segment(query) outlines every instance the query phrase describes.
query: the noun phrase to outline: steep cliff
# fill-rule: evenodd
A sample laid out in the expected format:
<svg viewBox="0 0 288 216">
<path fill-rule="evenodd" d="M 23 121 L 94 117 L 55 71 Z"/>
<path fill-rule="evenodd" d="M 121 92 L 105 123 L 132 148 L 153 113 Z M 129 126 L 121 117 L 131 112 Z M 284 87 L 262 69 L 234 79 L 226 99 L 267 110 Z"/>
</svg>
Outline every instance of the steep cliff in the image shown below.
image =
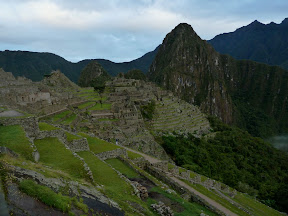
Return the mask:
<svg viewBox="0 0 288 216">
<path fill-rule="evenodd" d="M 189 102 L 200 106 L 201 110 L 207 113 L 217 116 L 227 123 L 235 124 L 247 130 L 254 135 L 263 137 L 273 133 L 287 131 L 288 127 L 287 120 L 287 99 L 288 93 L 287 84 L 287 72 L 281 68 L 244 60 L 238 61 L 228 56 L 220 54 L 214 50 L 212 46 L 198 36 L 190 25 L 186 24 L 179 24 L 175 29 L 170 32 L 165 38 L 152 65 L 148 74 L 149 79 L 173 91 L 182 98 Z"/>
</svg>

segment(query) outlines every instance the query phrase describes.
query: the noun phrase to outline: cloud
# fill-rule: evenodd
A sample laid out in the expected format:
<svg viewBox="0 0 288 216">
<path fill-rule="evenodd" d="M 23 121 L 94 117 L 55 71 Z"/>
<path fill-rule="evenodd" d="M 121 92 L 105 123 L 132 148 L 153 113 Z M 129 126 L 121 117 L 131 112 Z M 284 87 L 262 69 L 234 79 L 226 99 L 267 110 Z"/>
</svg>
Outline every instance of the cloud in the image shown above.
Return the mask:
<svg viewBox="0 0 288 216">
<path fill-rule="evenodd" d="M 241 1 L 235 0 L 176 0 L 172 1 L 162 0 L 87 0 L 83 1 L 75 0 L 11 0 L 0 2 L 1 11 L 0 16 L 0 49 L 18 49 L 53 52 L 72 61 L 77 61 L 86 58 L 105 58 L 116 61 L 125 61 L 134 59 L 152 50 L 161 43 L 167 33 L 171 31 L 178 23 L 185 22 L 191 24 L 195 31 L 204 39 L 210 39 L 220 33 L 233 31 L 237 28 L 248 24 L 256 19 L 263 22 L 281 22 L 287 14 L 288 2 L 279 0 L 269 1 L 245 0 Z"/>
</svg>

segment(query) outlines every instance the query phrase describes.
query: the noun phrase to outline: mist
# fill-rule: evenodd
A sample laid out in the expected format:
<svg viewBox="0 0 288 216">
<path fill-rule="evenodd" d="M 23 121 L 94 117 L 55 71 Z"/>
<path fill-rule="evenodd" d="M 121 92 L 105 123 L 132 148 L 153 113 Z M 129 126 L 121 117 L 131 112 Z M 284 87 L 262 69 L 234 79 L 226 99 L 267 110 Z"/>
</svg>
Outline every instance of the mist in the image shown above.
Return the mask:
<svg viewBox="0 0 288 216">
<path fill-rule="evenodd" d="M 281 135 L 272 137 L 267 140 L 269 142 L 276 148 L 283 151 L 288 152 L 288 134 L 286 135 Z"/>
</svg>

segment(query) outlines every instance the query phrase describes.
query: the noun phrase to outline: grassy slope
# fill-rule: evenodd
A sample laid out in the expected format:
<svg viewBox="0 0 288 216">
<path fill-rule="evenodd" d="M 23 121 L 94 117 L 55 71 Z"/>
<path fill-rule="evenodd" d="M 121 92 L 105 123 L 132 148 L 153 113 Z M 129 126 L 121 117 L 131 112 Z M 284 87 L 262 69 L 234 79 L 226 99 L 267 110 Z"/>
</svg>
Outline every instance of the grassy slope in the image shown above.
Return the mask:
<svg viewBox="0 0 288 216">
<path fill-rule="evenodd" d="M 112 166 L 114 168 L 123 174 L 128 178 L 139 178 L 140 176 L 140 175 L 128 166 L 125 163 L 118 159 L 114 158 L 113 159 L 109 159 L 104 162 L 106 162 Z"/>
<path fill-rule="evenodd" d="M 111 151 L 116 149 L 121 148 L 121 147 L 105 141 L 95 137 L 90 137 L 90 136 L 83 133 L 79 133 L 79 135 L 80 135 L 87 138 L 89 145 L 90 150 L 96 154 L 107 151 Z"/>
<path fill-rule="evenodd" d="M 146 211 L 145 215 L 152 215 L 152 214 L 136 195 L 132 195 L 133 191 L 132 187 L 127 183 L 126 183 L 124 179 L 121 179 L 115 171 L 108 165 L 96 157 L 90 152 L 79 152 L 78 154 L 83 158 L 90 168 L 93 174 L 94 179 L 99 185 L 104 185 L 105 193 L 111 198 L 116 201 L 127 214 L 128 215 L 135 215 L 135 213 L 128 202 L 133 202 L 138 204 L 142 206 Z"/>
<path fill-rule="evenodd" d="M 32 155 L 33 150 L 29 141 L 25 133 L 23 128 L 19 125 L 14 125 L 10 126 L 0 126 L 0 146 L 4 146 L 19 154 L 25 158 L 29 160 L 33 160 Z"/>
<path fill-rule="evenodd" d="M 60 128 L 55 127 L 52 125 L 48 124 L 44 122 L 40 122 L 38 123 L 39 125 L 39 129 L 42 131 L 48 131 L 57 130 Z"/>
<path fill-rule="evenodd" d="M 67 150 L 63 144 L 56 138 L 49 137 L 44 139 L 39 140 L 35 140 L 34 142 L 40 154 L 40 162 L 41 162 L 55 169 L 59 169 L 71 175 L 71 177 L 75 178 L 76 179 L 84 179 L 88 180 L 89 178 L 84 169 L 83 164 L 78 158 L 74 157 L 71 151 Z"/>
</svg>

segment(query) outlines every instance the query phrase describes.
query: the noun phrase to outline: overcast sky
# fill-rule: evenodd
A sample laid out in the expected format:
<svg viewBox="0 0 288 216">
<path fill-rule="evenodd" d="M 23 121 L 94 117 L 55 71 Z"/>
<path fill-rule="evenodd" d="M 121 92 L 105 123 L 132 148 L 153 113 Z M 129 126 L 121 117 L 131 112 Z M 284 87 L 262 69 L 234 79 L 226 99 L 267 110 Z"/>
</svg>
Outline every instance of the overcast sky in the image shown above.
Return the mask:
<svg viewBox="0 0 288 216">
<path fill-rule="evenodd" d="M 89 58 L 105 58 L 116 62 L 129 61 L 139 57 L 146 53 L 155 49 L 162 41 L 167 33 L 180 23 L 185 22 L 190 24 L 201 38 L 208 40 L 221 33 L 233 31 L 242 26 L 247 25 L 256 19 L 261 22 L 266 24 L 272 21 L 278 23 L 288 16 L 288 0 L 283 0 L 0 0 L 0 50 L 23 50 L 54 53 L 61 56 L 70 61 L 74 62 Z"/>
</svg>

